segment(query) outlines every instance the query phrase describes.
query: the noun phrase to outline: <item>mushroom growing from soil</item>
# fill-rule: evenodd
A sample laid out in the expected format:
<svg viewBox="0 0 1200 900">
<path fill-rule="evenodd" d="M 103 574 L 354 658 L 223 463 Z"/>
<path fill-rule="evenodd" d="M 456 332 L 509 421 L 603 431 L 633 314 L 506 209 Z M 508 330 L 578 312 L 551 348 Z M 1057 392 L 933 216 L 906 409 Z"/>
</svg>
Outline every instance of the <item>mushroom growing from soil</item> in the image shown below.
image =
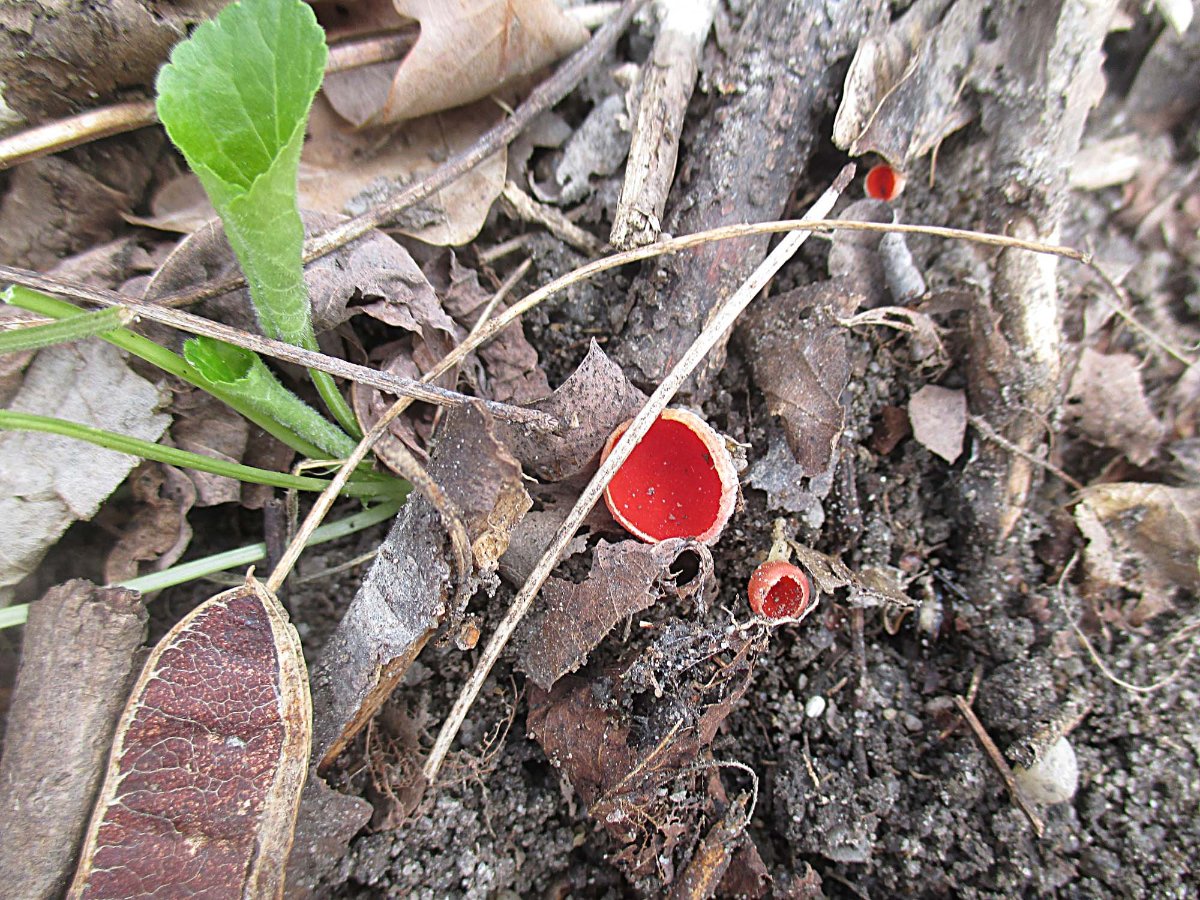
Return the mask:
<svg viewBox="0 0 1200 900">
<path fill-rule="evenodd" d="M 619 524 L 643 541 L 654 542 L 679 537 L 691 538 L 710 545 L 716 541 L 735 508 L 738 490 L 738 480 L 733 461 L 722 437 L 696 414 L 682 409 L 665 409 L 614 476 L 604 493 L 606 505 Z M 607 457 L 631 422 L 626 422 L 616 428 L 604 446 L 602 460 Z"/>
<path fill-rule="evenodd" d="M 891 166 L 885 163 L 881 163 L 872 167 L 865 176 L 865 192 L 870 198 L 889 202 L 897 197 L 902 191 L 906 182 L 905 176 Z"/>
<path fill-rule="evenodd" d="M 815 606 L 811 583 L 805 572 L 791 563 L 780 559 L 766 561 L 759 566 L 751 576 L 748 586 L 748 597 L 750 606 L 755 613 L 770 620 L 800 620 Z"/>
</svg>

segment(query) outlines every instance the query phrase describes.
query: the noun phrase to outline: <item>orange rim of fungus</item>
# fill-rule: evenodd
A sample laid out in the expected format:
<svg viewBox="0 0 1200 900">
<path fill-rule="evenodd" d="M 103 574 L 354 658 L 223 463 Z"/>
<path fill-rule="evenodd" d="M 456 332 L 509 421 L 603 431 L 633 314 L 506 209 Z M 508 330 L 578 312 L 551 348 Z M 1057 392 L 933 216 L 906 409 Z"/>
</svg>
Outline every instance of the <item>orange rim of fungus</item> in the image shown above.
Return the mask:
<svg viewBox="0 0 1200 900">
<path fill-rule="evenodd" d="M 878 200 L 890 201 L 896 198 L 903 190 L 906 180 L 902 174 L 891 166 L 885 163 L 881 163 L 872 167 L 865 176 L 865 191 L 868 197 Z"/>
<path fill-rule="evenodd" d="M 790 563 L 778 560 L 765 562 L 757 568 L 751 577 L 748 586 L 748 597 L 751 608 L 757 614 L 771 620 L 802 619 L 816 605 L 810 579 L 804 571 Z"/>
<path fill-rule="evenodd" d="M 708 545 L 715 542 L 733 512 L 736 503 L 738 479 L 732 460 L 721 436 L 697 415 L 682 409 L 665 409 L 611 480 L 604 493 L 606 505 L 617 522 L 638 538 L 651 543 L 677 537 L 693 538 Z M 602 462 L 633 421 L 629 420 L 615 429 L 603 448 Z"/>
</svg>

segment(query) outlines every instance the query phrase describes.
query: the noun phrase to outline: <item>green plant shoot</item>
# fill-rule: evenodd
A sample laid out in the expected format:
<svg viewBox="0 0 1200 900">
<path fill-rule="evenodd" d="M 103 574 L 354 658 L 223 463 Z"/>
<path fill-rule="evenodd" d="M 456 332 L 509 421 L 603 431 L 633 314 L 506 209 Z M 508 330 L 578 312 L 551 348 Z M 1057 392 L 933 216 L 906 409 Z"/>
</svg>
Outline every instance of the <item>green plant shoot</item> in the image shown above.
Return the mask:
<svg viewBox="0 0 1200 900">
<path fill-rule="evenodd" d="M 223 223 L 225 232 L 245 275 L 261 327 L 266 335 L 312 350 L 318 350 L 303 275 L 304 232 L 297 201 L 298 167 L 309 109 L 322 80 L 327 54 L 324 33 L 310 7 L 299 0 L 241 0 L 197 28 L 192 37 L 176 46 L 157 80 L 157 112 L 169 135 L 203 185 Z M 329 374 L 312 370 L 313 381 L 334 418 L 355 437 L 361 435 L 353 415 Z"/>
</svg>

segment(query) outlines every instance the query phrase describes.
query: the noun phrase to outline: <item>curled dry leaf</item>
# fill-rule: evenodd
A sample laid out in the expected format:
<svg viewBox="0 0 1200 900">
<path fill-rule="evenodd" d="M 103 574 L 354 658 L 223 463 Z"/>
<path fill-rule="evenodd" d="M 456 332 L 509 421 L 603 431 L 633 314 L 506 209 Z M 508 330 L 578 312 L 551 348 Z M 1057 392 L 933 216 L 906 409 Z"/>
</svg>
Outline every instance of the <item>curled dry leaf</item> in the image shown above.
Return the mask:
<svg viewBox="0 0 1200 900">
<path fill-rule="evenodd" d="M 893 23 L 881 18 L 859 45 L 846 78 L 843 98 L 834 122 L 834 143 L 855 157 L 873 151 L 904 171 L 916 159 L 938 146 L 948 136 L 971 121 L 975 112 L 965 100 L 964 85 L 971 79 L 985 77 L 992 67 L 994 44 L 986 42 L 983 0 L 920 0 Z M 1000 35 L 1002 41 L 1012 36 Z"/>
<path fill-rule="evenodd" d="M 246 584 L 211 598 L 185 617 L 156 645 L 137 681 L 117 729 L 105 782 L 95 809 L 69 896 L 138 898 L 171 895 L 230 897 L 282 897 L 284 868 L 292 842 L 293 827 L 307 770 L 312 714 L 300 641 L 276 598 L 251 577 Z"/>
<path fill-rule="evenodd" d="M 0 605 L 4 605 L 12 587 L 25 577 L 72 522 L 90 519 L 137 463 L 135 457 L 87 445 L 71 438 L 35 433 L 7 432 L 0 434 L 0 545 L 5 549 L 0 564 Z M 43 348 L 25 373 L 25 382 L 10 406 L 11 410 L 53 416 L 151 441 L 160 438 L 170 419 L 158 411 L 161 400 L 159 389 L 129 369 L 119 350 L 98 340 Z"/>
<path fill-rule="evenodd" d="M 77 848 L 82 837 L 101 781 L 112 737 L 131 684 L 141 665 L 147 615 L 138 593 L 120 588 L 100 588 L 78 579 L 53 588 L 31 606 L 23 638 L 21 665 L 8 713 L 4 753 L 0 763 L 0 821 L 4 822 L 0 853 L 0 884 L 24 897 L 59 897 L 69 882 Z"/>
<path fill-rule="evenodd" d="M 246 419 L 207 392 L 193 388 L 179 390 L 174 393 L 172 403 L 173 422 L 170 431 L 171 441 L 181 449 L 236 463 L 243 462 L 250 434 L 250 426 Z M 194 502 L 201 507 L 239 501 L 241 497 L 241 483 L 232 478 L 191 470 L 185 470 L 194 485 Z"/>
<path fill-rule="evenodd" d="M 506 423 L 498 423 L 497 427 L 521 463 L 537 476 L 549 481 L 561 481 L 582 471 L 597 460 L 606 440 L 616 426 L 636 414 L 646 400 L 645 395 L 628 381 L 620 367 L 606 356 L 593 339 L 587 355 L 573 374 L 550 395 L 526 406 L 556 416 L 565 427 L 561 433 L 534 435 Z"/>
<path fill-rule="evenodd" d="M 313 671 L 315 760 L 325 769 L 382 705 L 422 648 L 442 623 L 462 611 L 450 601 L 457 596 L 464 604 L 482 581 L 492 585 L 498 561 L 507 547 L 510 533 L 532 503 L 523 486 L 520 466 L 496 436 L 493 418 L 479 405 L 453 408 L 445 417 L 431 452 L 428 472 L 460 514 L 471 541 L 476 571 L 468 584 L 454 584 L 454 566 L 441 517 L 427 499 L 414 493 L 399 515 L 346 614 L 327 643 Z"/>
<path fill-rule="evenodd" d="M 554 0 L 375 0 L 366 0 L 349 6 L 349 20 L 318 4 L 317 11 L 323 21 L 339 21 L 339 31 L 354 32 L 356 17 L 374 32 L 385 27 L 397 29 L 410 19 L 420 22 L 420 37 L 402 63 L 382 63 L 327 76 L 323 90 L 339 114 L 358 127 L 392 123 L 455 107 L 483 98 L 516 79 L 529 75 L 580 47 L 588 39 L 587 29 L 562 12 Z"/>
<path fill-rule="evenodd" d="M 1143 387 L 1139 360 L 1130 353 L 1104 354 L 1085 347 L 1071 382 L 1067 397 L 1067 409 L 1070 421 L 1093 443 L 1122 451 L 1134 465 L 1144 465 L 1156 454 L 1163 440 L 1166 429 L 1150 408 Z"/>
<path fill-rule="evenodd" d="M 1200 489 L 1122 482 L 1087 488 L 1074 512 L 1076 522 L 1088 543 L 1083 557 L 1087 589 L 1097 595 L 1115 587 L 1141 595 L 1141 600 L 1127 618 L 1136 627 L 1170 606 L 1172 595 L 1180 588 L 1193 593 L 1200 591 Z"/>
<path fill-rule="evenodd" d="M 520 667 L 544 690 L 549 690 L 560 677 L 581 667 L 590 653 L 617 623 L 667 597 L 682 599 L 698 598 L 701 607 L 711 600 L 716 588 L 711 554 L 705 545 L 690 539 L 673 538 L 651 545 L 632 539 L 613 544 L 599 541 L 590 573 L 579 585 L 559 578 L 549 578 L 541 592 L 538 611 L 527 619 L 518 642 Z"/>
<path fill-rule="evenodd" d="M 351 131 L 321 96 L 314 103 L 309 126 L 310 138 L 303 151 L 299 177 L 300 205 L 327 213 L 357 215 L 382 202 L 451 157 L 470 148 L 504 113 L 490 100 L 403 123 L 359 132 Z M 492 205 L 504 187 L 507 153 L 501 149 L 424 201 L 403 211 L 397 224 L 400 232 L 432 245 L 464 245 L 478 234 Z M 342 76 L 328 76 L 326 90 L 332 80 Z"/>
<path fill-rule="evenodd" d="M 140 563 L 151 561 L 156 572 L 171 565 L 185 552 L 192 536 L 192 530 L 187 520 L 187 514 L 196 502 L 196 486 L 183 470 L 153 462 L 144 462 L 130 475 L 129 482 L 132 495 L 137 504 L 131 520 L 120 527 L 120 537 L 105 560 L 104 575 L 106 583 L 114 584 L 139 576 Z"/>
<path fill-rule="evenodd" d="M 794 555 L 794 561 L 809 574 L 815 587 L 821 592 L 831 594 L 843 588 L 848 589 L 848 601 L 851 605 L 864 608 L 881 607 L 897 610 L 913 609 L 918 605 L 901 590 L 898 580 L 890 570 L 877 566 L 864 568 L 861 573 L 856 573 L 839 559 L 788 539 L 787 544 Z"/>
<path fill-rule="evenodd" d="M 473 379 L 481 394 L 490 399 L 507 403 L 526 403 L 545 398 L 550 392 L 548 381 L 539 363 L 537 352 L 526 338 L 521 324 L 515 322 L 475 352 L 483 371 L 482 376 Z M 463 329 L 468 330 L 475 325 L 494 293 L 481 285 L 476 271 L 461 264 L 452 249 L 441 252 L 424 266 L 423 271 L 440 298 L 445 310 Z M 492 315 L 498 315 L 507 307 L 499 306 Z"/>
<path fill-rule="evenodd" d="M 910 397 L 908 412 L 914 438 L 933 453 L 950 463 L 954 462 L 962 452 L 967 423 L 967 400 L 963 390 L 949 389 L 934 385 L 925 385 Z"/>
<path fill-rule="evenodd" d="M 766 397 L 768 411 L 781 418 L 789 445 L 802 474 L 808 478 L 828 470 L 844 427 L 845 409 L 840 398 L 851 376 L 846 337 L 838 319 L 856 309 L 862 298 L 840 282 L 827 281 L 766 298 L 750 309 L 741 328 L 754 378 Z"/>
<path fill-rule="evenodd" d="M 550 692 L 531 687 L 528 728 L 550 760 L 585 802 L 591 815 L 623 847 L 614 860 L 632 879 L 648 879 L 643 883 L 653 894 L 674 879 L 675 851 L 690 846 L 690 837 L 700 832 L 720 783 L 693 766 L 702 751 L 710 745 L 720 725 L 747 690 L 758 658 L 766 646 L 766 630 L 756 627 L 711 631 L 702 625 L 675 620 L 668 623 L 656 640 L 619 669 L 587 679 L 572 675 L 561 678 Z"/>
</svg>

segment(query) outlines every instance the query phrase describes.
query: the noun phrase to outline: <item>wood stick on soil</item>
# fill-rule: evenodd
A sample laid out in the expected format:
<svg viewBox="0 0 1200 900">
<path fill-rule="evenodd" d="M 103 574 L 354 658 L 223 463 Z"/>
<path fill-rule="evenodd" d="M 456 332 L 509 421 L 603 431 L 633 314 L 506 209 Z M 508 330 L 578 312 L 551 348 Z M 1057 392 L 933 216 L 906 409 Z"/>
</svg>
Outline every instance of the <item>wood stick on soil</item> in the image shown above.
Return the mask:
<svg viewBox="0 0 1200 900">
<path fill-rule="evenodd" d="M 739 289 L 716 306 L 700 334 L 648 400 L 586 487 L 500 623 L 444 723 L 424 768 L 426 781 L 433 782 L 468 712 L 491 670 L 565 549 L 613 476 L 647 432 L 686 379 L 709 351 L 733 325 L 740 314 L 764 286 L 792 256 L 805 240 L 806 231 L 788 234 Z M 853 166 L 847 166 L 808 212 L 807 218 L 817 219 L 826 216 L 853 176 Z"/>
<path fill-rule="evenodd" d="M 1045 825 L 1030 802 L 1024 795 L 1017 784 L 1011 769 L 1004 757 L 974 712 L 970 704 L 961 696 L 955 695 L 954 700 L 960 712 L 970 726 L 992 763 L 1003 780 L 1013 801 L 1027 817 L 1037 837 L 1043 838 Z"/>
<path fill-rule="evenodd" d="M 590 256 L 597 256 L 604 250 L 603 242 L 573 222 L 557 209 L 540 203 L 523 191 L 513 181 L 507 181 L 500 196 L 514 217 L 530 223 L 540 225 L 564 242 Z"/>
<path fill-rule="evenodd" d="M 596 32 L 589 41 L 548 78 L 539 84 L 511 115 L 486 132 L 471 147 L 449 159 L 436 169 L 370 210 L 306 242 L 305 263 L 324 256 L 377 228 L 394 221 L 400 213 L 461 177 L 510 143 L 539 115 L 565 98 L 594 66 L 612 50 L 617 41 L 646 0 L 624 0 L 619 10 Z M 245 284 L 244 277 L 231 276 L 222 280 L 166 296 L 160 300 L 165 305 L 180 306 L 225 293 Z"/>
<path fill-rule="evenodd" d="M 646 245 L 658 239 L 668 194 L 675 176 L 680 134 L 697 75 L 701 51 L 715 14 L 716 0 L 659 0 L 660 25 L 651 56 L 642 69 L 641 92 L 622 191 L 614 216 L 610 242 L 621 250 Z"/>
<path fill-rule="evenodd" d="M 443 406 L 482 402 L 495 417 L 543 430 L 554 430 L 559 426 L 553 416 L 515 406 L 467 396 L 447 389 L 407 379 L 284 342 L 248 332 L 183 311 L 148 303 L 116 292 L 58 279 L 10 266 L 0 265 L 0 279 L 42 291 L 82 298 L 101 305 L 126 308 L 139 317 L 194 334 L 208 336 L 271 357 L 321 371 L 391 393 Z"/>
</svg>

